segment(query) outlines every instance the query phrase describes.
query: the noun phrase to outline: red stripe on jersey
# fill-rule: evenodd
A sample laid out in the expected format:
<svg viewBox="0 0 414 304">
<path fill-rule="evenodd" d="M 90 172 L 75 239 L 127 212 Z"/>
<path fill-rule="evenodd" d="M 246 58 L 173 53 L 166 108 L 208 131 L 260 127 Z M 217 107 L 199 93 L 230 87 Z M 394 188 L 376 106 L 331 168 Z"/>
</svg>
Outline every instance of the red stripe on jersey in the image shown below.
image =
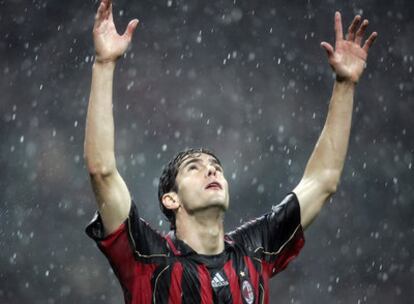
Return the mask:
<svg viewBox="0 0 414 304">
<path fill-rule="evenodd" d="M 156 264 L 148 264 L 136 263 L 134 268 L 135 270 L 135 276 L 140 275 L 142 279 L 133 281 L 135 282 L 133 287 L 130 291 L 134 300 L 135 301 L 131 303 L 151 303 L 152 299 L 153 287 L 151 283 L 151 278 L 154 271 L 158 265 Z M 143 277 L 142 274 L 147 274 Z"/>
<path fill-rule="evenodd" d="M 283 262 L 279 264 L 279 269 L 277 269 L 277 272 L 281 271 L 286 268 L 290 261 L 298 255 L 301 249 L 304 245 L 304 239 L 302 230 L 300 227 L 300 230 L 296 232 L 294 238 L 288 248 L 285 248 L 288 250 L 283 250 L 283 254 L 280 258 Z"/>
<path fill-rule="evenodd" d="M 273 261 L 263 263 L 264 267 L 263 271 L 268 273 L 269 277 L 273 277 L 275 275 L 279 272 L 285 269 L 291 260 L 296 257 L 299 253 L 304 244 L 303 230 L 299 228 L 293 237 L 286 245 L 276 257 Z"/>
<path fill-rule="evenodd" d="M 165 238 L 167 241 L 171 250 L 173 251 L 174 255 L 181 255 L 181 253 L 176 247 L 171 239 L 171 238 L 168 234 Z"/>
<path fill-rule="evenodd" d="M 269 263 L 264 260 L 262 260 L 263 269 L 262 274 L 264 286 L 265 295 L 264 302 L 265 304 L 269 303 L 269 278 L 273 277 L 277 273 L 281 271 L 286 268 L 288 264 L 293 258 L 297 256 L 300 250 L 304 244 L 304 240 L 302 228 L 300 227 L 293 238 L 282 251 L 276 259 L 276 260 Z"/>
<path fill-rule="evenodd" d="M 247 265 L 249 273 L 250 281 L 252 283 L 255 297 L 255 303 L 258 303 L 259 293 L 259 275 L 250 257 L 246 256 L 244 258 L 246 266 Z"/>
<path fill-rule="evenodd" d="M 181 304 L 182 302 L 182 293 L 181 282 L 182 278 L 183 268 L 182 264 L 180 262 L 176 262 L 173 267 L 173 268 L 171 272 L 171 279 L 169 293 L 169 299 L 168 303 L 171 304 Z"/>
<path fill-rule="evenodd" d="M 116 231 L 112 233 L 106 238 L 99 243 L 101 250 L 106 254 L 109 261 L 124 289 L 125 302 L 130 304 L 130 299 L 125 298 L 130 296 L 136 301 L 140 303 L 151 303 L 152 295 L 151 277 L 153 272 L 157 265 L 149 263 L 144 264 L 136 261 L 126 232 L 125 222 Z M 140 280 L 136 280 L 137 276 L 141 278 Z"/>
<path fill-rule="evenodd" d="M 198 265 L 197 270 L 198 270 L 198 274 L 200 285 L 200 291 L 201 303 L 199 304 L 209 304 L 213 303 L 212 293 L 211 280 L 207 267 L 204 265 Z"/>
<path fill-rule="evenodd" d="M 230 289 L 232 297 L 233 302 L 231 303 L 236 304 L 242 304 L 242 301 L 239 282 L 238 277 L 233 266 L 232 260 L 229 260 L 224 266 L 224 271 L 226 275 L 230 285 Z"/>
<path fill-rule="evenodd" d="M 263 260 L 262 261 L 263 269 L 262 273 L 264 293 L 264 303 L 267 304 L 269 303 L 269 273 L 267 269 L 268 269 L 272 266 L 269 266 L 269 263 L 268 263 Z"/>
</svg>

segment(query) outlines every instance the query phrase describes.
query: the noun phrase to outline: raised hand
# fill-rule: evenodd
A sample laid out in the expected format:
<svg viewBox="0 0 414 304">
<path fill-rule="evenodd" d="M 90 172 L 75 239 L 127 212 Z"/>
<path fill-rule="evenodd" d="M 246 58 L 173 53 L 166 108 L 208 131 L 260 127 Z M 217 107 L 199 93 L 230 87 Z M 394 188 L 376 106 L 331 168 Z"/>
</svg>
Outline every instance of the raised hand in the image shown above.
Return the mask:
<svg viewBox="0 0 414 304">
<path fill-rule="evenodd" d="M 119 57 L 123 55 L 132 39 L 132 36 L 138 24 L 138 20 L 134 19 L 130 21 L 125 31 L 122 35 L 118 34 L 113 20 L 112 5 L 112 0 L 101 0 L 95 19 L 93 30 L 93 36 L 96 54 L 96 61 L 101 63 L 110 62 L 115 62 Z"/>
<path fill-rule="evenodd" d="M 369 49 L 372 45 L 377 36 L 377 32 L 373 32 L 361 47 L 361 43 L 366 29 L 368 25 L 368 20 L 366 19 L 361 22 L 361 16 L 357 15 L 349 27 L 346 39 L 344 39 L 342 25 L 341 16 L 339 12 L 335 12 L 335 49 L 328 42 L 322 42 L 321 45 L 326 51 L 328 56 L 328 60 L 330 65 L 336 74 L 338 81 L 352 81 L 353 83 L 357 83 L 365 67 Z"/>
</svg>

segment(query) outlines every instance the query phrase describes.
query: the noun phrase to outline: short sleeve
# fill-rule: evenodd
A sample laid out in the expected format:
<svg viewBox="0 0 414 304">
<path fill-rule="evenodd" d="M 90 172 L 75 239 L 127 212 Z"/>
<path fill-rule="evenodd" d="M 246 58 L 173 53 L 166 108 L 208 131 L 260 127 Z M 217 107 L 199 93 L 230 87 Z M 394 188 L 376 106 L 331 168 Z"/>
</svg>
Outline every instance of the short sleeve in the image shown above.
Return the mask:
<svg viewBox="0 0 414 304">
<path fill-rule="evenodd" d="M 282 202 L 272 208 L 272 211 L 243 225 L 227 235 L 236 242 L 241 244 L 250 251 L 262 260 L 265 268 L 271 276 L 284 269 L 291 260 L 298 255 L 304 244 L 304 239 L 300 216 L 300 207 L 296 195 L 292 192 L 285 197 Z"/>
<path fill-rule="evenodd" d="M 125 222 L 120 225 L 117 230 L 105 237 L 103 222 L 98 211 L 86 228 L 86 234 L 96 242 L 105 255 L 123 255 L 132 254 L 136 256 L 136 258 L 147 257 L 158 254 L 165 254 L 167 250 L 165 238 L 162 235 L 150 227 L 150 226 L 146 221 L 139 217 L 137 206 L 134 201 L 132 201 L 128 217 Z"/>
</svg>

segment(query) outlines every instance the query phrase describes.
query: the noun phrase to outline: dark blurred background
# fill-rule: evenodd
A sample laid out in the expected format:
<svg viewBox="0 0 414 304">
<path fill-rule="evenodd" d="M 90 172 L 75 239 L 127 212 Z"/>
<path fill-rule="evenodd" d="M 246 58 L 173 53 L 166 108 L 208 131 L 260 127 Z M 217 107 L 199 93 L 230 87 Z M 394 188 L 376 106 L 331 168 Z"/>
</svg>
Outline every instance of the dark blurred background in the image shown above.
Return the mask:
<svg viewBox="0 0 414 304">
<path fill-rule="evenodd" d="M 333 77 L 320 41 L 334 42 L 333 19 L 335 10 L 342 11 L 345 30 L 356 13 L 370 20 L 369 32 L 376 30 L 379 36 L 369 55 L 367 69 L 357 88 L 352 132 L 347 160 L 338 191 L 306 233 L 306 245 L 300 255 L 287 269 L 271 281 L 271 303 L 412 303 L 414 296 L 414 248 L 413 131 L 414 1 L 239 1 L 154 0 L 130 1 L 123 0 L 114 2 L 114 14 L 118 29 L 121 33 L 130 19 L 139 17 L 140 23 L 129 52 L 118 63 L 114 88 L 114 111 L 116 127 L 116 149 L 118 166 L 145 219 L 163 233 L 169 227 L 158 208 L 156 189 L 161 168 L 177 151 L 186 147 L 203 146 L 214 149 L 222 160 L 230 184 L 231 206 L 226 218 L 226 230 L 232 229 L 244 221 L 267 211 L 298 183 L 323 125 L 333 84 Z M 123 303 L 121 289 L 105 258 L 83 232 L 94 212 L 96 205 L 83 159 L 84 129 L 94 52 L 91 31 L 98 2 L 89 0 L 59 1 L 0 0 L 0 137 L 1 141 L 0 218 L 0 303 Z"/>
</svg>

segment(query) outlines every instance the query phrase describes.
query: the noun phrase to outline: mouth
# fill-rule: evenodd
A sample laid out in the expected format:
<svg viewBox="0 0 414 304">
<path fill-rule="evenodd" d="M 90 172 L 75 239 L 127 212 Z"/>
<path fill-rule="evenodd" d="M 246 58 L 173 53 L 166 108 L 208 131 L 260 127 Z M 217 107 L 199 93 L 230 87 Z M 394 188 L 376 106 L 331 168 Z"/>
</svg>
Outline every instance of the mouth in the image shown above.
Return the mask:
<svg viewBox="0 0 414 304">
<path fill-rule="evenodd" d="M 217 182 L 212 182 L 208 184 L 205 188 L 206 189 L 215 189 L 215 190 L 219 189 L 221 190 L 222 188 L 221 184 Z"/>
</svg>

